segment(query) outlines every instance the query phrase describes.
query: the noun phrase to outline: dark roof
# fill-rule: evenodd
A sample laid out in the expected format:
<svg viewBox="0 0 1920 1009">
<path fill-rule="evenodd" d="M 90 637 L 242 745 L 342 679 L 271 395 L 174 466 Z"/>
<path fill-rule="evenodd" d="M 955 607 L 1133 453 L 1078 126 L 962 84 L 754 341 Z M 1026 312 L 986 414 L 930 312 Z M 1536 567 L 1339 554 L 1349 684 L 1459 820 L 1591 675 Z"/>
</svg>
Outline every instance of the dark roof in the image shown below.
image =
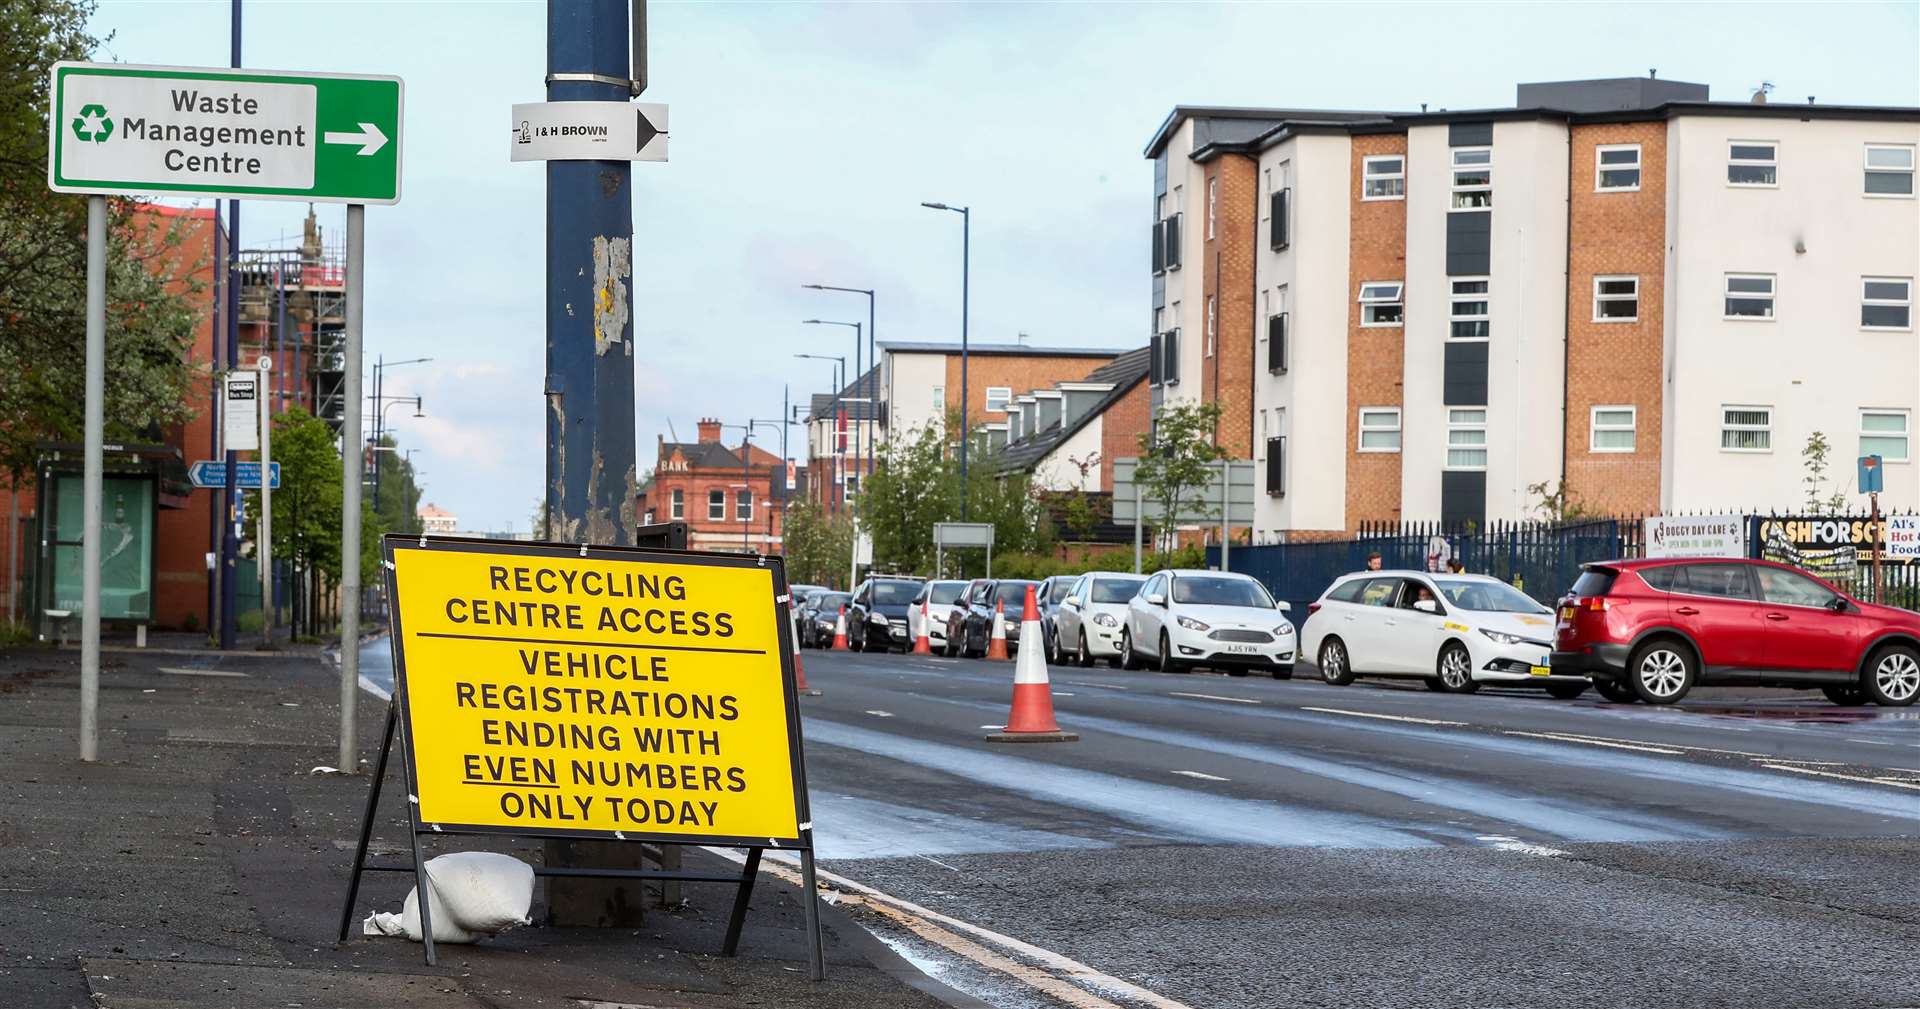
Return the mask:
<svg viewBox="0 0 1920 1009">
<path fill-rule="evenodd" d="M 1057 423 L 1009 444 L 997 455 L 998 467 L 1002 472 L 1029 471 L 1063 442 L 1070 438 L 1121 398 L 1148 375 L 1150 347 L 1142 347 L 1128 352 L 1090 373 L 1081 381 L 1091 383 L 1112 383 L 1113 387 L 1085 414 L 1066 425 Z"/>
<path fill-rule="evenodd" d="M 1126 352 L 1120 348 L 1046 347 L 1019 344 L 986 344 L 970 341 L 967 350 L 970 355 L 1025 356 L 1046 357 L 1114 357 Z M 877 346 L 890 351 L 913 353 L 961 353 L 960 343 L 926 342 L 880 342 Z"/>
<path fill-rule="evenodd" d="M 698 442 L 694 443 L 662 442 L 659 447 L 661 459 L 670 456 L 677 451 L 687 460 L 692 469 L 739 468 L 742 463 L 739 454 L 716 442 Z"/>
<path fill-rule="evenodd" d="M 842 389 L 838 396 L 859 399 L 864 398 L 866 402 L 842 403 L 850 422 L 873 420 L 879 417 L 877 398 L 878 367 L 876 366 Z M 810 395 L 808 421 L 832 417 L 836 396 L 832 393 Z"/>
<path fill-rule="evenodd" d="M 1208 135 L 1196 136 L 1195 151 L 1215 141 L 1230 141 L 1237 136 L 1250 136 L 1265 132 L 1281 122 L 1291 120 L 1313 120 L 1336 121 L 1379 119 L 1391 113 L 1376 111 L 1344 110 L 1311 110 L 1268 108 L 1176 105 L 1151 139 L 1144 152 L 1146 158 L 1157 157 L 1168 141 L 1185 120 L 1194 119 L 1206 124 L 1202 129 Z"/>
</svg>

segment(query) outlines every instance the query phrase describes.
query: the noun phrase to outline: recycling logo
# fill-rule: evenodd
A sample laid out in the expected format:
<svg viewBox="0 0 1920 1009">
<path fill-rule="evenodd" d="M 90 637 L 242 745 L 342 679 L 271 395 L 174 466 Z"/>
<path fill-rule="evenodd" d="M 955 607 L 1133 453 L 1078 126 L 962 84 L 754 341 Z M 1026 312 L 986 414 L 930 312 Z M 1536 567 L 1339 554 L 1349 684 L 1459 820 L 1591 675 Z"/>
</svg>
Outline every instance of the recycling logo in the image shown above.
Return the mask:
<svg viewBox="0 0 1920 1009">
<path fill-rule="evenodd" d="M 80 140 L 104 143 L 112 134 L 112 123 L 104 106 L 96 103 L 91 103 L 84 106 L 74 120 L 72 126 L 74 133 Z"/>
</svg>

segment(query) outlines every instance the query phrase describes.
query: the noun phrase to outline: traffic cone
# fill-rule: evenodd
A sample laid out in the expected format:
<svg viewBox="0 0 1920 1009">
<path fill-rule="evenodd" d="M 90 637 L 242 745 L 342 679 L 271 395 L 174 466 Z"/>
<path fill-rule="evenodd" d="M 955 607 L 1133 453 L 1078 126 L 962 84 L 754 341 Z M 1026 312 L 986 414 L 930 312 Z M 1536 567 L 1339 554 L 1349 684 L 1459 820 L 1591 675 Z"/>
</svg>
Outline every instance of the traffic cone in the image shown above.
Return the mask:
<svg viewBox="0 0 1920 1009">
<path fill-rule="evenodd" d="M 805 696 L 819 696 L 823 693 L 819 690 L 810 688 L 806 678 L 802 656 L 797 636 L 793 641 L 793 661 L 797 694 Z"/>
<path fill-rule="evenodd" d="M 847 634 L 846 615 L 844 603 L 840 608 L 830 649 L 843 651 L 850 650 Z"/>
<path fill-rule="evenodd" d="M 1061 731 L 1055 719 L 1047 669 L 1042 648 L 1036 646 L 1041 634 L 1034 589 L 1028 586 L 1022 620 L 1021 639 L 1026 645 L 1019 650 L 1010 715 L 1003 730 L 986 736 L 987 741 L 1016 742 L 1073 741 L 1078 739 L 1078 734 Z"/>
<path fill-rule="evenodd" d="M 997 601 L 991 629 L 990 638 L 985 657 L 990 660 L 1008 660 L 1009 656 L 1005 632 L 1004 601 Z"/>
<path fill-rule="evenodd" d="M 922 621 L 912 649 L 912 654 L 923 655 L 930 655 L 932 651 L 929 638 L 930 608 L 929 603 L 923 600 L 922 613 Z"/>
</svg>

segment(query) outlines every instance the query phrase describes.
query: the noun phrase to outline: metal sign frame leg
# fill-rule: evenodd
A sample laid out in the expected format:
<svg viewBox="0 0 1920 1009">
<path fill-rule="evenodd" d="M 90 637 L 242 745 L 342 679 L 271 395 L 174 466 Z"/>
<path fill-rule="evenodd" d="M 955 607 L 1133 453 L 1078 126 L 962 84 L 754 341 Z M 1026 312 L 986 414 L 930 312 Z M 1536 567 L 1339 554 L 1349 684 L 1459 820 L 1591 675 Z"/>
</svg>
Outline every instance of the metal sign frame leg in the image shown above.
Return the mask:
<svg viewBox="0 0 1920 1009">
<path fill-rule="evenodd" d="M 370 785 L 345 904 L 342 911 L 338 940 L 344 943 L 347 939 L 362 874 L 365 870 L 365 863 L 386 770 L 387 760 L 395 734 L 398 718 L 398 706 L 390 699 L 383 740 L 376 759 L 376 765 Z"/>
<path fill-rule="evenodd" d="M 722 956 L 732 957 L 736 955 L 737 945 L 750 902 L 752 889 L 756 879 L 763 852 L 762 848 L 749 848 L 743 868 L 742 877 L 736 895 L 722 949 Z"/>
</svg>

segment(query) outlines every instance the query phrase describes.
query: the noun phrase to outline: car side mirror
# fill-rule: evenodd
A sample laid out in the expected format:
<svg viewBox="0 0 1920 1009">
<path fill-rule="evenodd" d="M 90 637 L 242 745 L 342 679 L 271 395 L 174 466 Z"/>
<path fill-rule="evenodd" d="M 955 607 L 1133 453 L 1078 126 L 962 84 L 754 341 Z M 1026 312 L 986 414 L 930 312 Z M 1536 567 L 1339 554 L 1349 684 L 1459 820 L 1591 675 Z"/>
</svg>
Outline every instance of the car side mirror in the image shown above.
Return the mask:
<svg viewBox="0 0 1920 1009">
<path fill-rule="evenodd" d="M 1436 601 L 1432 600 L 1418 600 L 1413 604 L 1413 608 L 1422 612 L 1438 614 L 1438 605 Z"/>
<path fill-rule="evenodd" d="M 1080 606 L 1079 597 L 1070 595 L 1063 600 L 1063 605 L 1071 608 Z"/>
<path fill-rule="evenodd" d="M 1828 603 L 1828 608 L 1834 612 L 1839 613 L 1847 612 L 1848 606 L 1848 602 L 1844 597 L 1836 596 Z"/>
<path fill-rule="evenodd" d="M 1278 612 L 1290 612 L 1291 608 L 1290 603 L 1284 600 L 1276 601 L 1275 607 Z"/>
<path fill-rule="evenodd" d="M 1151 593 L 1144 596 L 1145 600 L 1148 604 L 1159 607 L 1166 607 L 1166 596 L 1161 593 Z"/>
</svg>

